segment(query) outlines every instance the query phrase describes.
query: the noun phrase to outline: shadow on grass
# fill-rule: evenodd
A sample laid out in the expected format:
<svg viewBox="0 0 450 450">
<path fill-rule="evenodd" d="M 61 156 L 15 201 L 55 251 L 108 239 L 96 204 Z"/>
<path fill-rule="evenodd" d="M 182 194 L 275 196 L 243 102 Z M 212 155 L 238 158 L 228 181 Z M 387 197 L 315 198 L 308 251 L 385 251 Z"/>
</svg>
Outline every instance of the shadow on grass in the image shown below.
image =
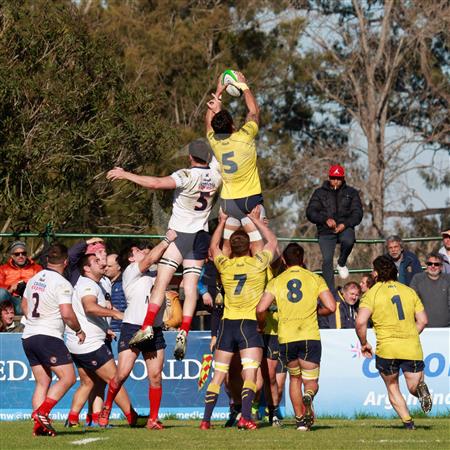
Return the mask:
<svg viewBox="0 0 450 450">
<path fill-rule="evenodd" d="M 403 425 L 373 425 L 373 428 L 382 429 L 399 429 L 403 430 L 405 429 Z M 433 427 L 428 425 L 418 425 L 417 423 L 415 424 L 416 430 L 429 430 L 433 429 Z"/>
</svg>

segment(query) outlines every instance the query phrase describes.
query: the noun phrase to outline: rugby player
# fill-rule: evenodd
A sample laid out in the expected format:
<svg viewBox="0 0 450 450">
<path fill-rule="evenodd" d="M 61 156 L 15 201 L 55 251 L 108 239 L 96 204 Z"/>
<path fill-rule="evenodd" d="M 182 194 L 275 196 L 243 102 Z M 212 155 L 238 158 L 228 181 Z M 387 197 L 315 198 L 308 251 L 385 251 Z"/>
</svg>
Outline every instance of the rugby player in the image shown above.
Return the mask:
<svg viewBox="0 0 450 450">
<path fill-rule="evenodd" d="M 290 375 L 290 396 L 296 417 L 296 426 L 298 430 L 309 431 L 314 422 L 313 400 L 318 391 L 318 381 L 320 369 L 321 351 L 321 344 L 317 316 L 330 314 L 335 311 L 336 303 L 334 298 L 323 278 L 303 268 L 304 249 L 296 243 L 290 243 L 284 251 L 282 257 L 287 269 L 269 282 L 256 310 L 260 329 L 264 328 L 266 312 L 275 301 L 278 311 L 278 336 L 280 357 L 287 368 Z M 317 301 L 319 297 L 321 303 L 318 308 Z"/>
<path fill-rule="evenodd" d="M 176 232 L 169 230 L 165 239 L 152 249 L 132 245 L 122 250 L 119 256 L 119 262 L 122 272 L 123 287 L 127 303 L 127 307 L 124 313 L 118 349 L 119 354 L 117 375 L 109 383 L 108 394 L 99 418 L 99 426 L 107 426 L 113 402 L 121 387 L 131 373 L 135 362 L 141 351 L 146 364 L 149 382 L 150 415 L 147 424 L 148 429 L 162 429 L 163 425 L 158 421 L 158 415 L 162 394 L 162 372 L 164 361 L 165 342 L 162 328 L 163 324 L 164 306 L 160 309 L 153 326 L 154 335 L 152 340 L 147 340 L 135 347 L 130 347 L 129 342 L 134 333 L 140 329 L 147 310 L 148 299 L 156 277 L 156 267 L 151 267 L 156 264 L 168 247 L 176 238 Z"/>
<path fill-rule="evenodd" d="M 32 277 L 27 283 L 22 302 L 22 308 L 26 317 L 25 327 L 22 337 L 22 344 L 36 382 L 35 388 L 32 399 L 32 417 L 34 421 L 33 436 L 42 435 L 55 436 L 56 432 L 49 417 L 51 410 L 65 394 L 76 383 L 76 377 L 71 357 L 63 339 L 64 323 L 72 329 L 75 337 L 76 345 L 83 344 L 86 337 L 72 307 L 72 297 L 73 289 L 70 283 L 62 275 L 68 264 L 68 249 L 62 244 L 53 244 L 48 248 L 47 259 L 47 268 Z M 57 376 L 58 380 L 52 384 L 52 372 Z"/>
<path fill-rule="evenodd" d="M 153 338 L 153 325 L 165 298 L 165 292 L 178 266 L 183 263 L 183 284 L 185 292 L 185 299 L 183 307 L 183 319 L 176 340 L 174 355 L 177 360 L 183 359 L 186 351 L 187 337 L 195 310 L 197 299 L 197 285 L 208 250 L 210 239 L 208 232 L 208 219 L 216 192 L 221 183 L 221 177 L 217 170 L 208 165 L 211 156 L 209 145 L 200 139 L 189 144 L 189 157 L 191 165 L 189 169 L 178 170 L 169 176 L 163 177 L 141 176 L 116 168 L 108 172 L 107 178 L 112 180 L 125 179 L 150 189 L 175 189 L 172 213 L 169 223 L 169 229 L 177 231 L 177 237 L 169 246 L 158 264 L 157 277 L 151 294 L 147 313 L 141 327 L 129 342 L 129 346 L 135 346 L 142 341 Z"/>
<path fill-rule="evenodd" d="M 390 402 L 396 412 L 401 419 L 406 429 L 413 430 L 415 427 L 405 400 L 402 395 L 399 386 L 399 371 L 402 369 L 409 392 L 419 399 L 423 412 L 428 413 L 432 407 L 432 400 L 427 386 L 424 381 L 424 370 L 423 353 L 419 336 L 427 324 L 428 319 L 422 303 L 414 290 L 397 281 L 397 267 L 390 257 L 382 255 L 373 260 L 374 273 L 376 283 L 362 298 L 356 320 L 356 332 L 361 344 L 361 352 L 367 358 L 372 358 L 374 353 L 371 345 L 367 340 L 367 324 L 371 317 L 376 337 L 376 350 L 375 354 L 376 366 L 386 386 Z"/>
<path fill-rule="evenodd" d="M 251 408 L 256 389 L 257 370 L 261 363 L 263 343 L 262 337 L 257 330 L 257 326 L 255 308 L 264 290 L 267 269 L 278 249 L 276 237 L 260 217 L 260 209 L 257 205 L 248 217 L 252 220 L 267 241 L 262 251 L 250 257 L 250 240 L 248 234 L 241 230 L 235 231 L 230 237 L 231 257 L 225 256 L 219 246 L 227 218 L 224 213 L 220 212 L 218 225 L 212 237 L 210 251 L 221 278 L 225 293 L 224 304 L 224 313 L 220 325 L 216 343 L 214 376 L 207 389 L 205 397 L 205 407 L 203 419 L 200 425 L 200 429 L 209 429 L 211 417 L 220 391 L 220 387 L 226 377 L 234 352 L 239 350 L 243 368 L 242 375 L 244 382 L 242 392 L 242 415 L 238 422 L 238 428 L 252 430 L 257 428 L 256 424 L 251 418 Z"/>
<path fill-rule="evenodd" d="M 259 129 L 259 109 L 256 99 L 248 86 L 244 75 L 238 71 L 238 82 L 233 84 L 242 90 L 248 112 L 245 123 L 239 130 L 235 128 L 231 114 L 226 110 L 222 109 L 221 96 L 225 88 L 219 76 L 216 92 L 208 103 L 205 120 L 207 137 L 216 158 L 220 165 L 223 182 L 223 186 L 220 194 L 222 211 L 229 216 L 225 225 L 223 250 L 225 254 L 229 254 L 230 245 L 229 241 L 231 234 L 242 226 L 250 237 L 252 254 L 256 252 L 253 245 L 262 238 L 254 224 L 247 216 L 256 205 L 261 205 L 261 215 L 265 216 L 263 205 L 263 200 L 260 180 L 256 163 L 257 157 L 255 139 Z"/>
<path fill-rule="evenodd" d="M 66 333 L 67 346 L 77 367 L 80 378 L 80 385 L 74 394 L 71 407 L 66 425 L 70 427 L 79 425 L 79 414 L 91 392 L 99 382 L 108 382 L 116 376 L 117 369 L 111 349 L 104 341 L 114 339 L 115 335 L 110 328 L 107 318 L 112 318 L 122 321 L 123 313 L 117 310 L 107 308 L 104 292 L 99 283 L 105 271 L 105 267 L 98 257 L 92 254 L 86 254 L 79 260 L 80 276 L 75 287 L 73 298 L 73 307 L 78 319 L 86 333 L 86 338 L 82 346 L 77 343 L 75 333 L 68 329 Z M 123 412 L 131 426 L 135 425 L 137 418 L 137 414 L 132 407 L 127 393 L 124 386 L 116 396 L 116 402 Z"/>
</svg>

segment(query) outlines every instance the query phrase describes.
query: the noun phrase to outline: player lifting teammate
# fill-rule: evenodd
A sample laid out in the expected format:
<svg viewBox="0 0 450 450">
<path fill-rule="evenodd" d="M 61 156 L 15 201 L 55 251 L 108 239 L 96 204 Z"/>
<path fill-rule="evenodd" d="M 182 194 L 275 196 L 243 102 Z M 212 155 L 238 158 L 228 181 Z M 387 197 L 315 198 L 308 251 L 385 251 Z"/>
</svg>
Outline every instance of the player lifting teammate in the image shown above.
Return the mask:
<svg viewBox="0 0 450 450">
<path fill-rule="evenodd" d="M 108 171 L 107 178 L 112 180 L 125 179 L 150 189 L 175 189 L 172 213 L 169 223 L 169 228 L 177 231 L 177 237 L 169 246 L 158 264 L 157 277 L 151 294 L 147 313 L 141 328 L 135 334 L 128 344 L 133 347 L 146 340 L 153 338 L 153 327 L 155 319 L 165 298 L 165 292 L 178 266 L 183 263 L 183 284 L 185 292 L 185 299 L 183 307 L 183 320 L 176 341 L 174 353 L 175 358 L 179 360 L 183 359 L 185 354 L 187 337 L 195 310 L 198 295 L 197 286 L 204 261 L 207 256 L 210 239 L 208 232 L 208 219 L 216 192 L 221 184 L 220 174 L 208 165 L 210 158 L 210 149 L 208 144 L 200 139 L 189 144 L 189 156 L 191 164 L 191 168 L 179 170 L 171 175 L 163 177 L 139 176 L 119 168 Z"/>
<path fill-rule="evenodd" d="M 419 398 L 423 412 L 428 413 L 432 407 L 432 400 L 427 386 L 424 381 L 424 370 L 423 353 L 419 336 L 427 324 L 428 319 L 422 303 L 414 290 L 396 281 L 397 277 L 397 269 L 394 262 L 387 256 L 378 256 L 373 263 L 376 283 L 362 298 L 356 321 L 356 332 L 360 341 L 362 354 L 367 358 L 373 358 L 373 348 L 367 340 L 367 324 L 371 317 L 377 339 L 376 354 L 376 366 L 386 386 L 390 402 L 402 421 L 406 429 L 415 429 L 414 423 L 410 415 L 406 402 L 400 391 L 399 384 L 399 371 L 402 369 L 409 392 Z"/>
<path fill-rule="evenodd" d="M 278 334 L 280 358 L 287 366 L 290 377 L 290 396 L 296 417 L 297 430 L 308 431 L 314 422 L 314 416 L 312 404 L 314 397 L 317 393 L 321 354 L 321 345 L 317 314 L 326 315 L 334 312 L 336 307 L 335 300 L 323 278 L 303 268 L 303 261 L 304 251 L 300 245 L 292 243 L 287 246 L 282 257 L 288 269 L 269 282 L 256 310 L 260 328 L 264 328 L 265 320 L 265 313 L 274 301 L 278 309 Z M 317 301 L 319 297 L 322 303 L 317 309 Z M 302 397 L 302 384 L 304 389 Z"/>
</svg>

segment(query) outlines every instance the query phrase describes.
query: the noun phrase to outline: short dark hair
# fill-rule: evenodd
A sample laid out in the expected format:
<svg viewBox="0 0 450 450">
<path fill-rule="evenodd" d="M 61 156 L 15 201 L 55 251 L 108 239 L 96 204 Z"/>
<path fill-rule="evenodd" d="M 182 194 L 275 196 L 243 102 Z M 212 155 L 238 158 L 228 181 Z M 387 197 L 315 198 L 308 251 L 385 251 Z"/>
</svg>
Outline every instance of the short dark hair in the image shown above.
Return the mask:
<svg viewBox="0 0 450 450">
<path fill-rule="evenodd" d="M 366 277 L 367 279 L 367 283 L 366 283 L 368 287 L 369 288 L 373 287 L 375 283 L 375 280 L 371 273 L 367 273 L 362 275 L 362 278 Z"/>
<path fill-rule="evenodd" d="M 13 308 L 14 311 L 14 305 L 12 301 L 8 300 L 5 300 L 0 303 L 0 314 L 5 310 L 9 308 Z"/>
<path fill-rule="evenodd" d="M 47 257 L 48 263 L 53 264 L 62 264 L 68 257 L 68 250 L 66 246 L 62 244 L 58 243 L 54 243 L 50 245 L 50 246 L 47 253 Z"/>
<path fill-rule="evenodd" d="M 90 265 L 90 257 L 94 256 L 95 258 L 96 256 L 96 255 L 92 253 L 87 253 L 82 256 L 78 262 L 78 268 L 80 272 L 80 274 L 84 276 L 85 274 L 84 267 L 87 266 L 89 267 Z"/>
<path fill-rule="evenodd" d="M 226 110 L 222 110 L 215 114 L 211 122 L 211 125 L 216 135 L 217 134 L 223 134 L 228 135 L 233 132 L 233 120 L 231 114 Z"/>
<path fill-rule="evenodd" d="M 235 257 L 245 256 L 248 252 L 250 247 L 250 239 L 248 235 L 245 231 L 241 230 L 235 230 L 230 237 L 230 243 L 232 254 Z"/>
<path fill-rule="evenodd" d="M 291 243 L 283 250 L 283 257 L 285 261 L 288 266 L 292 266 L 296 265 L 303 266 L 304 252 L 303 247 L 296 243 Z"/>
<path fill-rule="evenodd" d="M 147 248 L 151 250 L 153 247 L 153 245 L 149 243 L 141 242 L 133 242 L 127 246 L 121 249 L 121 250 L 117 258 L 117 261 L 120 267 L 122 272 L 127 268 L 130 263 L 129 259 L 132 255 L 133 253 L 131 248 L 136 247 L 142 250 Z"/>
<path fill-rule="evenodd" d="M 395 264 L 390 257 L 385 255 L 381 255 L 376 258 L 373 262 L 374 269 L 377 273 L 377 281 L 382 282 L 392 281 L 396 281 L 397 279 L 398 272 L 397 268 Z"/>
</svg>

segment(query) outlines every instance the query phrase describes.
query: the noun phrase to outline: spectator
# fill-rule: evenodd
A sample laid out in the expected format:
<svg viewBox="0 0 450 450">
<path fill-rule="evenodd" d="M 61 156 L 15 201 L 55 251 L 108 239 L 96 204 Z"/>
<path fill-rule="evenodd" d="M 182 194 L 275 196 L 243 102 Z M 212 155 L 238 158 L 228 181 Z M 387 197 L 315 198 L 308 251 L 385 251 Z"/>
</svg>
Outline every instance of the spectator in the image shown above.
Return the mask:
<svg viewBox="0 0 450 450">
<path fill-rule="evenodd" d="M 38 272 L 42 270 L 42 267 L 29 258 L 27 256 L 26 244 L 21 241 L 15 241 L 8 246 L 8 251 L 10 258 L 7 263 L 0 266 L 0 300 L 9 300 L 13 303 L 16 314 L 22 314 L 21 304 L 21 300 L 27 281 L 31 278 Z"/>
<path fill-rule="evenodd" d="M 118 262 L 118 254 L 109 254 L 106 259 L 106 263 L 105 274 L 111 282 L 111 302 L 113 307 L 119 311 L 124 312 L 127 306 L 127 302 L 123 291 L 122 280 L 122 274 L 120 266 Z M 111 329 L 115 332 L 120 332 L 122 320 L 112 319 L 110 325 Z"/>
<path fill-rule="evenodd" d="M 0 303 L 0 332 L 22 332 L 24 327 L 21 323 L 16 324 L 14 321 L 14 316 L 15 314 L 14 309 L 14 305 L 11 300 L 6 300 Z"/>
<path fill-rule="evenodd" d="M 450 274 L 450 229 L 445 230 L 447 231 L 442 231 L 441 233 L 443 241 L 443 246 L 440 248 L 439 253 L 442 256 L 443 260 L 443 265 L 442 272 L 448 274 Z"/>
<path fill-rule="evenodd" d="M 386 238 L 386 244 L 388 255 L 395 264 L 398 271 L 398 281 L 408 286 L 409 286 L 414 275 L 423 272 L 418 257 L 413 253 L 405 249 L 401 238 L 395 234 Z"/>
<path fill-rule="evenodd" d="M 329 179 L 323 183 L 322 187 L 315 190 L 307 207 L 306 214 L 309 221 L 317 225 L 319 244 L 323 259 L 322 268 L 323 276 L 330 290 L 334 291 L 333 257 L 337 243 L 340 243 L 340 255 L 337 262 L 337 269 L 339 276 L 343 279 L 347 278 L 349 273 L 346 263 L 355 242 L 355 227 L 361 222 L 363 215 L 362 206 L 358 191 L 346 184 L 344 168 L 339 165 L 332 165 L 329 170 Z"/>
<path fill-rule="evenodd" d="M 344 287 L 335 294 L 336 304 L 336 310 L 334 313 L 327 316 L 319 316 L 319 324 L 320 328 L 345 329 L 350 329 L 355 328 L 355 322 L 357 311 L 357 306 L 361 293 L 361 289 L 357 282 L 349 282 L 344 285 Z"/>
<path fill-rule="evenodd" d="M 359 284 L 361 290 L 361 294 L 363 294 L 369 290 L 375 283 L 375 281 L 372 275 L 370 274 L 366 274 L 362 276 L 362 277 Z"/>
<path fill-rule="evenodd" d="M 423 304 L 428 317 L 428 327 L 450 327 L 450 274 L 443 273 L 443 259 L 440 253 L 433 252 L 427 255 L 426 262 L 426 271 L 415 275 L 412 280 L 410 287 L 416 291 Z"/>
</svg>

